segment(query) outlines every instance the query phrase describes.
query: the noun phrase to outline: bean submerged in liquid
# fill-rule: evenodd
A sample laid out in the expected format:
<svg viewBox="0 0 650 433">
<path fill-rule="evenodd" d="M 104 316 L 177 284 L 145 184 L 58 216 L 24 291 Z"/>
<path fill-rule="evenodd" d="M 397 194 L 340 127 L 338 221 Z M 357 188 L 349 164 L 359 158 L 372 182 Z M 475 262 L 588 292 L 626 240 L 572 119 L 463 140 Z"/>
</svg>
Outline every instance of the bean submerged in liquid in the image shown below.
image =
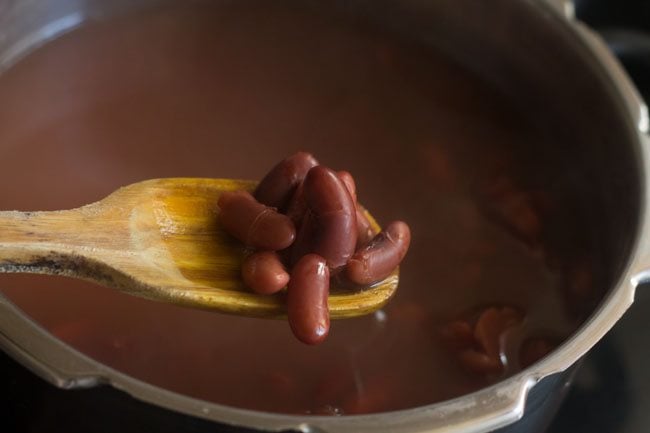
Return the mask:
<svg viewBox="0 0 650 433">
<path fill-rule="evenodd" d="M 475 326 L 474 333 L 474 338 L 484 352 L 492 358 L 498 359 L 501 349 L 500 336 L 509 328 L 521 322 L 523 318 L 521 314 L 514 309 L 509 307 L 497 308 L 493 307 L 485 310 L 479 317 Z"/>
<path fill-rule="evenodd" d="M 531 337 L 522 344 L 519 354 L 519 363 L 521 368 L 525 368 L 533 364 L 547 355 L 557 347 L 559 343 L 557 339 L 546 337 Z"/>
<path fill-rule="evenodd" d="M 477 374 L 495 374 L 500 373 L 503 367 L 500 360 L 497 358 L 491 357 L 485 353 L 475 349 L 465 349 L 458 354 L 458 360 L 463 367 L 470 372 Z"/>
<path fill-rule="evenodd" d="M 218 201 L 218 205 L 221 209 L 220 218 L 221 223 L 226 231 L 247 245 L 257 248 L 269 250 L 282 250 L 292 244 L 296 235 L 294 225 L 288 217 L 256 201 L 248 192 L 243 191 L 223 192 Z"/>
<path fill-rule="evenodd" d="M 536 208 L 533 195 L 517 187 L 512 179 L 506 175 L 500 174 L 482 186 L 481 195 L 488 200 L 487 209 L 491 216 L 510 231 L 519 239 L 531 246 L 539 245 L 542 229 L 542 221 Z"/>
<path fill-rule="evenodd" d="M 460 365 L 466 370 L 476 375 L 493 375 L 501 373 L 504 369 L 502 354 L 504 334 L 512 328 L 521 324 L 524 318 L 523 313 L 511 307 L 489 307 L 482 310 L 473 326 L 466 320 L 454 320 L 442 328 L 441 333 L 442 338 L 447 344 L 452 352 L 455 352 Z"/>
</svg>

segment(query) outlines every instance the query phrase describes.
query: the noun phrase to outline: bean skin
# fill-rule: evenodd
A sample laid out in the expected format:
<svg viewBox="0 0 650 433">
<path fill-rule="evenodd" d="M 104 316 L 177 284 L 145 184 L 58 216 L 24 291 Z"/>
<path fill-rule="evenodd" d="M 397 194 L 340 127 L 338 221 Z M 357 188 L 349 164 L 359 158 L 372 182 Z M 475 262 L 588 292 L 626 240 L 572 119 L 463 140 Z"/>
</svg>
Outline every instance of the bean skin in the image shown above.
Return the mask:
<svg viewBox="0 0 650 433">
<path fill-rule="evenodd" d="M 299 340 L 307 344 L 318 344 L 325 339 L 329 331 L 330 321 L 328 307 L 329 281 L 329 269 L 324 258 L 315 254 L 309 254 L 300 258 L 292 270 L 287 292 L 287 308 L 289 323 L 292 331 Z"/>
<path fill-rule="evenodd" d="M 245 284 L 258 294 L 272 294 L 277 292 L 287 285 L 289 281 L 289 276 L 276 252 L 270 251 L 259 251 L 252 254 L 245 259 L 242 265 L 242 277 Z"/>
<path fill-rule="evenodd" d="M 305 198 L 305 191 L 304 184 L 301 183 L 296 190 L 290 202 L 286 213 L 296 226 L 298 229 L 307 211 L 307 202 Z M 354 179 L 350 173 L 346 171 L 340 171 L 336 173 L 343 182 L 350 195 L 355 206 L 357 206 L 357 188 Z M 363 218 L 370 227 L 370 224 L 364 214 L 362 215 Z M 359 217 L 359 212 L 357 209 L 357 222 Z"/>
<path fill-rule="evenodd" d="M 411 237 L 409 228 L 407 224 L 401 221 L 393 221 L 386 228 L 373 239 L 369 245 L 355 253 L 349 261 L 346 268 L 346 272 L 348 279 L 354 283 L 361 285 L 369 285 L 380 281 L 387 277 L 399 264 L 404 257 L 408 249 Z"/>
<path fill-rule="evenodd" d="M 304 152 L 298 152 L 277 164 L 262 180 L 258 185 L 253 195 L 261 203 L 267 206 L 282 210 L 285 210 L 297 188 L 303 180 L 310 169 L 319 163 L 311 154 Z"/>
<path fill-rule="evenodd" d="M 287 207 L 286 215 L 294 222 L 296 229 L 299 229 L 302 224 L 302 221 L 307 211 L 307 205 L 306 200 L 304 194 L 304 183 L 301 183 L 297 188 L 292 197 Z"/>
<path fill-rule="evenodd" d="M 483 311 L 479 317 L 474 328 L 474 339 L 482 349 L 483 352 L 491 358 L 500 359 L 500 349 L 501 339 L 505 331 L 520 323 L 525 318 L 523 314 L 511 307 L 490 307 Z"/>
<path fill-rule="evenodd" d="M 217 203 L 220 208 L 220 221 L 224 229 L 230 234 L 249 246 L 266 250 L 281 250 L 291 245 L 296 237 L 295 227 L 291 219 L 256 201 L 251 194 L 245 191 L 222 192 Z"/>
<path fill-rule="evenodd" d="M 475 344 L 472 326 L 465 320 L 455 320 L 443 326 L 440 331 L 440 335 L 447 346 L 451 349 L 458 351 L 471 347 Z"/>
<path fill-rule="evenodd" d="M 365 215 L 363 207 L 357 204 L 356 216 L 357 222 L 357 241 L 356 248 L 357 250 L 364 247 L 368 245 L 375 235 L 376 234 L 371 225 L 369 220 Z"/>
<path fill-rule="evenodd" d="M 337 173 L 338 177 L 342 180 L 356 205 L 357 202 L 356 184 L 352 175 L 347 171 L 338 171 Z"/>
<path fill-rule="evenodd" d="M 357 238 L 356 207 L 345 185 L 334 171 L 322 166 L 316 166 L 309 171 L 304 182 L 305 198 L 307 205 L 307 213 L 297 238 L 293 256 L 294 262 L 305 253 L 314 253 L 324 257 L 330 269 L 336 269 L 345 265 L 355 251 Z"/>
<path fill-rule="evenodd" d="M 459 362 L 466 370 L 472 373 L 481 375 L 496 374 L 500 373 L 503 369 L 503 365 L 498 358 L 491 357 L 484 353 L 471 348 L 461 351 L 458 355 Z"/>
<path fill-rule="evenodd" d="M 363 211 L 363 207 L 358 204 L 356 189 L 356 184 L 352 175 L 346 171 L 340 171 L 336 173 L 344 183 L 354 202 L 356 209 L 357 233 L 357 238 L 356 249 L 366 246 L 371 241 L 375 234 L 369 221 Z"/>
</svg>

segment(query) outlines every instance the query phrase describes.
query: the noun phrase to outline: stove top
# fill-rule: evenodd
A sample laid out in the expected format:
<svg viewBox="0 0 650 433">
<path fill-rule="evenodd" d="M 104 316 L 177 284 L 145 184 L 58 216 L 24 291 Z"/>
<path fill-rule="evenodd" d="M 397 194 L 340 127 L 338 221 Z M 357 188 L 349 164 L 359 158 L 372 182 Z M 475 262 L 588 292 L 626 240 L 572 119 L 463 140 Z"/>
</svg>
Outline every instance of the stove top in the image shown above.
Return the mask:
<svg viewBox="0 0 650 433">
<path fill-rule="evenodd" d="M 588 354 L 560 411 L 547 433 L 647 433 L 650 429 L 650 332 L 648 324 L 650 315 L 650 285 L 638 289 L 635 303 L 613 330 Z M 205 432 L 242 433 L 249 430 L 219 425 L 172 412 L 135 400 L 108 386 L 84 390 L 64 391 L 48 384 L 5 355 L 0 352 L 0 381 L 2 388 L 0 395 L 0 415 L 3 432 L 35 432 L 64 431 L 69 433 L 84 432 L 190 432 Z M 619 57 L 645 98 L 650 102 L 650 0 L 576 0 L 576 9 L 579 17 L 603 34 L 612 49 Z"/>
</svg>

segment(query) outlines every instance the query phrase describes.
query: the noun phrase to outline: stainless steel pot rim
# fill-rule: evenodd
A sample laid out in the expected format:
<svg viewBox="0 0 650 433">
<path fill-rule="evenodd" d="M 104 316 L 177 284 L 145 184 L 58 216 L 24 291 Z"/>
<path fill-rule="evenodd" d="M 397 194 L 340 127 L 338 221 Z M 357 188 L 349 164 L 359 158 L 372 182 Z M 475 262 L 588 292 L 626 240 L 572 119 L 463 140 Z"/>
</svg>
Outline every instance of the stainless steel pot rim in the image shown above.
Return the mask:
<svg viewBox="0 0 650 433">
<path fill-rule="evenodd" d="M 642 215 L 636 243 L 630 255 L 631 260 L 615 287 L 608 295 L 597 312 L 569 339 L 556 351 L 530 368 L 502 382 L 474 393 L 441 403 L 399 411 L 368 415 L 328 416 L 298 416 L 267 413 L 228 407 L 195 399 L 150 385 L 95 361 L 50 336 L 45 330 L 28 318 L 4 297 L 0 296 L 0 347 L 42 377 L 61 388 L 81 388 L 107 383 L 144 401 L 191 415 L 230 424 L 273 431 L 293 429 L 305 432 L 354 432 L 371 430 L 375 432 L 404 432 L 419 431 L 468 433 L 489 431 L 511 424 L 523 416 L 528 392 L 543 378 L 566 370 L 590 349 L 616 322 L 633 302 L 636 287 L 645 281 L 650 281 L 650 218 L 647 207 L 650 197 L 647 184 L 647 167 L 642 167 Z M 593 60 L 596 71 L 606 76 L 610 90 L 621 109 L 628 112 L 630 135 L 635 137 L 644 161 L 650 161 L 648 132 L 649 124 L 647 108 L 620 66 L 597 36 L 574 18 L 572 2 L 568 0 L 525 0 L 576 37 Z M 60 31 L 69 30 L 71 26 L 62 26 Z"/>
</svg>

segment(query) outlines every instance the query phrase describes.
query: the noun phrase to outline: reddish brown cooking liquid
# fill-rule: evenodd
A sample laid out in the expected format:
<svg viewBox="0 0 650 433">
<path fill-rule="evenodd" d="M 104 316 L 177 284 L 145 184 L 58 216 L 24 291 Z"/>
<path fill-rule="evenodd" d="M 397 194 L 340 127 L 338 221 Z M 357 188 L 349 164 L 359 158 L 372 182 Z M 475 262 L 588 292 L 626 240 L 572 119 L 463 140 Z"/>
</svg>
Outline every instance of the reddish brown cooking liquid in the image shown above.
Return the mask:
<svg viewBox="0 0 650 433">
<path fill-rule="evenodd" d="M 442 325 L 486 306 L 512 306 L 525 313 L 524 322 L 505 343 L 503 353 L 509 361 L 504 376 L 519 370 L 518 347 L 527 336 L 547 335 L 564 339 L 580 322 L 569 314 L 563 293 L 568 278 L 533 248 L 479 205 L 481 195 L 515 166 L 509 148 L 543 142 L 505 97 L 448 58 L 428 48 L 404 42 L 368 26 L 282 2 L 226 2 L 227 6 L 187 6 L 139 13 L 89 25 L 65 35 L 30 54 L 0 77 L 0 209 L 45 210 L 74 207 L 97 200 L 122 185 L 150 178 L 184 176 L 259 179 L 276 161 L 300 149 L 312 152 L 326 165 L 355 174 L 360 200 L 381 223 L 400 218 L 410 224 L 413 234 L 412 247 L 403 265 L 398 293 L 385 309 L 372 316 L 334 322 L 328 340 L 316 348 L 295 341 L 286 322 L 233 317 L 142 300 L 84 282 L 45 276 L 1 275 L 2 292 L 55 335 L 98 360 L 147 382 L 198 398 L 239 407 L 290 413 L 365 413 L 413 407 L 454 397 L 502 379 L 503 375 L 484 376 L 467 372 L 439 338 Z M 515 176 L 510 181 L 527 196 L 526 182 Z M 580 282 L 590 285 L 588 274 Z"/>
</svg>

